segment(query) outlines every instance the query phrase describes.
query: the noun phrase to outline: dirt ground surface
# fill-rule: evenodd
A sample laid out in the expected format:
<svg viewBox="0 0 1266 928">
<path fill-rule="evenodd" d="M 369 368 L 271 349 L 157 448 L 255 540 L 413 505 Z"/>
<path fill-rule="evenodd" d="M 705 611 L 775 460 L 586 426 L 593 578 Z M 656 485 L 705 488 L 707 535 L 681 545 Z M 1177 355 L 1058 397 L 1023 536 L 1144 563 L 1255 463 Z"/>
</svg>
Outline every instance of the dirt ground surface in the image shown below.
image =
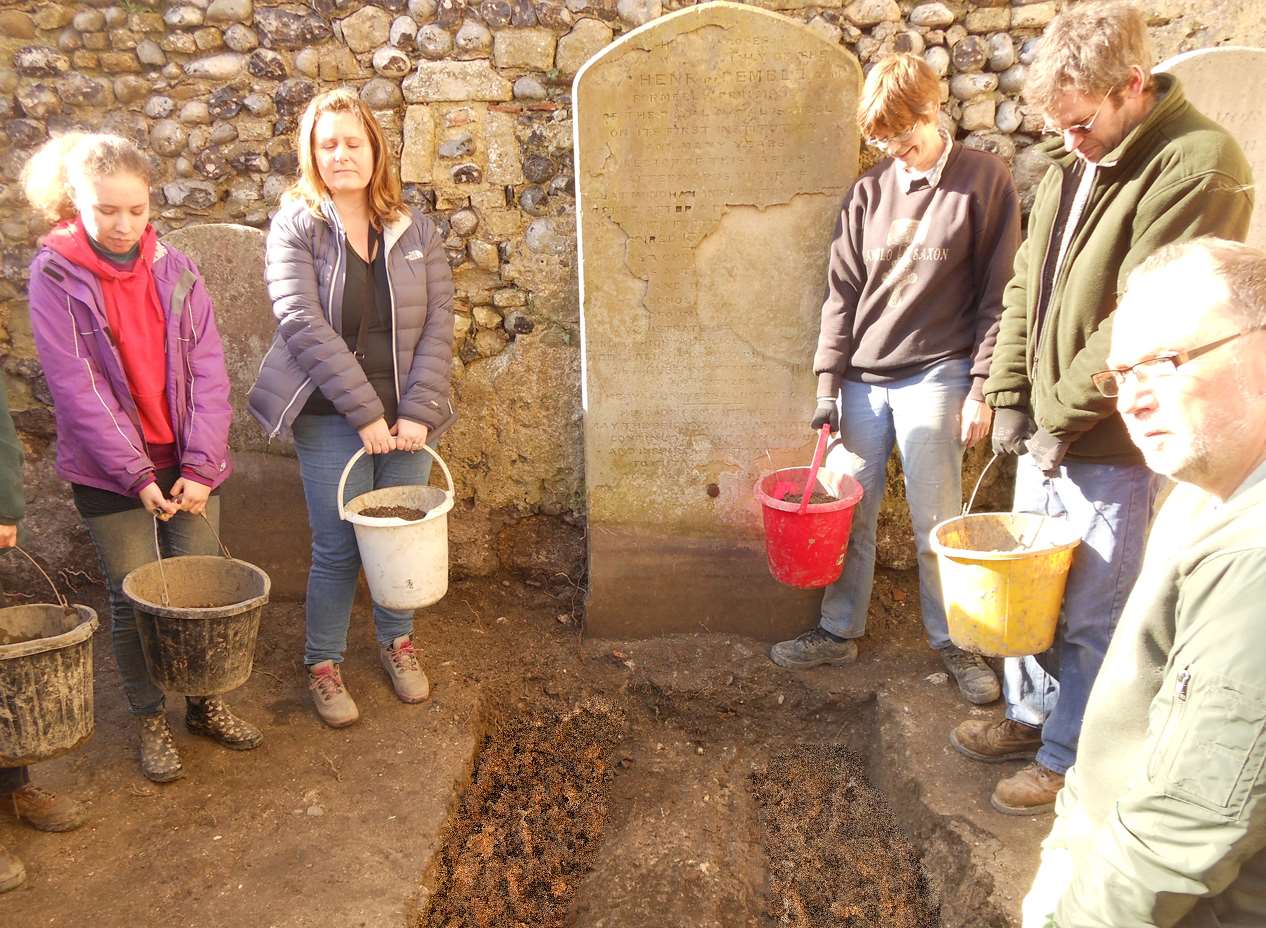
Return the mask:
<svg viewBox="0 0 1266 928">
<path fill-rule="evenodd" d="M 252 678 L 230 702 L 265 730 L 265 744 L 255 752 L 233 753 L 185 732 L 179 696 L 168 705 L 187 775 L 163 787 L 142 779 L 136 761 L 136 729 L 125 710 L 105 631 L 96 635 L 97 732 L 75 752 L 32 768 L 35 781 L 86 800 L 91 821 L 77 832 L 41 835 L 0 809 L 0 841 L 24 859 L 29 882 L 0 898 L 0 924 L 28 926 L 259 928 L 326 925 L 413 928 L 546 928 L 849 926 L 989 928 L 1013 925 L 1050 819 L 999 817 L 987 804 L 993 783 L 1018 765 L 983 766 L 954 754 L 945 737 L 965 717 L 998 717 L 1002 707 L 967 707 L 922 639 L 913 574 L 880 572 L 869 633 L 857 665 L 789 673 L 768 661 L 765 643 L 729 636 L 691 635 L 627 643 L 584 639 L 565 600 L 504 579 L 458 582 L 441 603 L 419 614 L 414 637 L 433 685 L 431 700 L 415 707 L 396 701 L 378 664 L 367 609 L 358 606 L 343 676 L 362 710 L 360 723 L 338 731 L 323 727 L 310 710 L 301 667 L 302 606 L 279 602 L 266 607 Z"/>
</svg>

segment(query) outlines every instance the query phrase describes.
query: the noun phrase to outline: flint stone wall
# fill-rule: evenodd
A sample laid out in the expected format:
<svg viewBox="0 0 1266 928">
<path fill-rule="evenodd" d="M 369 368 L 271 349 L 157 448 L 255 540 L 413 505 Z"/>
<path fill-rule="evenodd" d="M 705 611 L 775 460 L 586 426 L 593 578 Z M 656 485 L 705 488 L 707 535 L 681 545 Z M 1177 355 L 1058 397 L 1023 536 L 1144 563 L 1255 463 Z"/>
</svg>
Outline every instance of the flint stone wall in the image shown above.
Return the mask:
<svg viewBox="0 0 1266 928">
<path fill-rule="evenodd" d="M 0 348 L 18 426 L 26 446 L 30 546 L 75 584 L 93 573 L 87 541 L 63 484 L 51 474 L 53 426 L 25 306 L 26 269 L 43 228 L 24 205 L 16 179 L 28 155 L 51 134 L 76 127 L 109 129 L 135 138 L 154 157 L 154 221 L 162 232 L 197 223 L 228 222 L 262 228 L 294 173 L 294 123 L 306 102 L 320 90 L 351 83 L 374 109 L 400 157 L 406 197 L 441 222 L 457 284 L 454 383 L 462 420 L 441 445 L 458 481 L 459 506 L 452 521 L 454 570 L 479 574 L 514 570 L 571 595 L 583 571 L 583 481 L 570 82 L 584 61 L 624 32 L 687 4 L 674 0 L 389 0 L 374 4 L 337 0 L 285 3 L 239 0 L 34 2 L 0 8 Z M 894 48 L 922 54 L 944 77 L 945 115 L 965 143 L 990 149 L 1013 163 L 1021 191 L 1028 191 L 1041 172 L 1024 154 L 1039 123 L 1017 96 L 1033 41 L 1063 0 L 980 0 L 976 2 L 760 0 L 756 5 L 792 16 L 855 53 L 863 65 Z M 1159 56 L 1222 43 L 1266 44 L 1252 0 L 1146 0 Z M 911 547 L 898 496 L 884 508 L 880 563 L 909 567 Z M 4 562 L 4 588 L 19 599 L 37 588 L 31 578 Z"/>
</svg>

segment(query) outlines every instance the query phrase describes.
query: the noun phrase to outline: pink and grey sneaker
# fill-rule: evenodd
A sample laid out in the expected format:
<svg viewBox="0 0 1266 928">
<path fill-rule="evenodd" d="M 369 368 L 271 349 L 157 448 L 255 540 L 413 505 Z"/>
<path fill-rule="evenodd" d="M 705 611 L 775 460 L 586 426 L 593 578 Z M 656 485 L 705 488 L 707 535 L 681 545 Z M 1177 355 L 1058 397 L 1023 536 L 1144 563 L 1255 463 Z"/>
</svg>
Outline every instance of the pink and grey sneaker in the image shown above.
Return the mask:
<svg viewBox="0 0 1266 928">
<path fill-rule="evenodd" d="M 389 647 L 380 647 L 379 651 L 382 664 L 388 675 L 399 699 L 407 703 L 418 703 L 426 700 L 429 695 L 429 680 L 419 665 L 418 657 L 409 636 L 402 636 L 395 639 Z"/>
<path fill-rule="evenodd" d="M 324 723 L 335 728 L 345 727 L 359 720 L 358 708 L 342 682 L 339 665 L 330 660 L 325 660 L 308 667 L 308 686 L 318 715 Z"/>
</svg>

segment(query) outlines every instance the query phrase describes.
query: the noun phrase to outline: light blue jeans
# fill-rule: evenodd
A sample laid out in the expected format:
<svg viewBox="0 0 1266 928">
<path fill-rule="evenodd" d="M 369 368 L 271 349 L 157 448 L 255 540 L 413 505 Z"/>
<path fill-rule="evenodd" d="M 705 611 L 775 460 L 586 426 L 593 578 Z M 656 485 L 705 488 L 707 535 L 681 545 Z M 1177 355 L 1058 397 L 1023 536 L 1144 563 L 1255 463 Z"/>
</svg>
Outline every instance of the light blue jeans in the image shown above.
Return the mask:
<svg viewBox="0 0 1266 928">
<path fill-rule="evenodd" d="M 341 473 L 349 459 L 363 444 L 358 434 L 341 415 L 300 415 L 292 426 L 312 535 L 312 559 L 306 591 L 306 613 L 305 664 L 310 665 L 326 660 L 342 661 L 361 562 L 353 525 L 339 518 L 336 494 Z M 376 488 L 425 483 L 429 476 L 432 458 L 424 452 L 393 452 L 385 455 L 363 456 L 351 470 L 344 493 L 346 501 Z M 384 646 L 412 631 L 413 611 L 387 610 L 375 604 L 373 610 L 377 641 Z"/>
<path fill-rule="evenodd" d="M 1056 477 L 1045 477 L 1027 454 L 1017 464 L 1014 511 L 1037 512 L 1068 519 L 1072 531 L 1081 538 L 1069 572 L 1056 639 L 1052 649 L 1037 657 L 1007 658 L 1003 673 L 1008 718 L 1042 729 L 1042 743 L 1036 761 L 1061 775 L 1074 763 L 1087 700 L 1112 635 L 1140 569 L 1151 510 L 1161 480 L 1143 465 L 1107 465 L 1066 458 Z"/>
<path fill-rule="evenodd" d="M 873 586 L 878 516 L 885 489 L 886 465 L 895 443 L 902 458 L 906 492 L 916 543 L 922 618 L 930 645 L 939 650 L 950 644 L 935 555 L 929 544 L 930 531 L 937 523 L 960 513 L 962 504 L 961 479 L 963 448 L 960 438 L 961 409 L 970 391 L 970 362 L 966 359 L 951 359 L 911 377 L 880 385 L 846 381 L 841 390 L 841 436 L 844 446 L 864 460 L 861 471 L 855 474 L 865 493 L 854 517 L 841 578 L 826 588 L 821 608 L 820 627 L 842 638 L 858 638 L 864 635 Z"/>
</svg>

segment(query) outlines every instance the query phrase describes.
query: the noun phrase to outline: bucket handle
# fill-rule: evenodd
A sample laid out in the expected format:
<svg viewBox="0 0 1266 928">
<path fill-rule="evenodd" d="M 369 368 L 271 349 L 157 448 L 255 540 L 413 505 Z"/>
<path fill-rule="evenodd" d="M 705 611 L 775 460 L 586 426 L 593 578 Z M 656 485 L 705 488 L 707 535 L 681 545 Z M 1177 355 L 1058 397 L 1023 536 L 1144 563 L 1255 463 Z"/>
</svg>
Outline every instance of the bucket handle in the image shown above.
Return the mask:
<svg viewBox="0 0 1266 928">
<path fill-rule="evenodd" d="M 996 461 L 1001 457 L 1001 453 L 995 452 L 981 472 L 977 480 L 971 496 L 962 511 L 963 516 L 969 514 L 974 505 L 977 494 L 985 477 Z"/>
<path fill-rule="evenodd" d="M 826 423 L 821 428 L 811 465 L 802 494 L 802 498 L 798 514 L 803 516 L 807 511 L 818 472 L 824 459 L 830 433 L 830 424 Z"/>
<path fill-rule="evenodd" d="M 344 467 L 338 484 L 337 497 L 338 512 L 340 519 L 346 521 L 347 517 L 344 504 L 344 494 L 347 479 L 353 466 L 365 452 L 363 446 L 355 452 Z M 422 449 L 430 454 L 440 466 L 448 484 L 448 494 L 455 497 L 455 486 L 449 469 L 440 455 L 428 445 L 423 444 Z"/>
<path fill-rule="evenodd" d="M 16 544 L 12 547 L 29 560 L 36 568 L 52 588 L 58 603 L 63 609 L 69 609 L 70 607 L 68 600 L 60 591 L 49 575 L 33 557 L 20 546 Z"/>
<path fill-rule="evenodd" d="M 166 580 L 159 537 L 159 515 L 155 513 L 153 519 L 153 526 L 156 555 L 162 587 L 162 605 L 170 606 L 169 592 Z M 204 512 L 199 514 L 215 538 L 217 543 L 225 557 L 231 560 L 232 556 L 208 517 Z"/>
</svg>

